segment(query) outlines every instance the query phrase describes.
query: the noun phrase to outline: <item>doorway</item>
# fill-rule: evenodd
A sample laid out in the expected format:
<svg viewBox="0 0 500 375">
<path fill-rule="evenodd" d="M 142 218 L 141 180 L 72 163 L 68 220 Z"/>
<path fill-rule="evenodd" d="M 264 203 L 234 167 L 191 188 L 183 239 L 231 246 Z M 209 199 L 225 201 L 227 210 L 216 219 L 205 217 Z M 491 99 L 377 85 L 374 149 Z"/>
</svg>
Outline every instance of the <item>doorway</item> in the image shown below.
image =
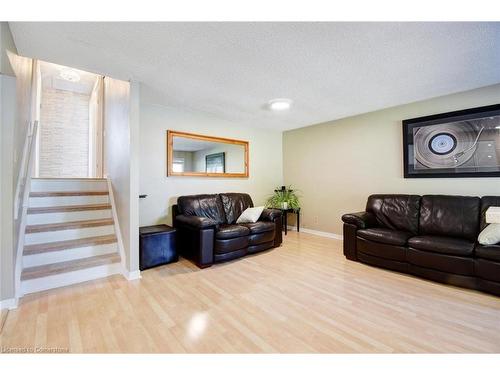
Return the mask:
<svg viewBox="0 0 500 375">
<path fill-rule="evenodd" d="M 40 90 L 39 134 L 36 150 L 35 176 L 42 178 L 102 178 L 103 172 L 103 77 L 98 75 L 69 67 L 46 62 L 39 61 Z"/>
</svg>

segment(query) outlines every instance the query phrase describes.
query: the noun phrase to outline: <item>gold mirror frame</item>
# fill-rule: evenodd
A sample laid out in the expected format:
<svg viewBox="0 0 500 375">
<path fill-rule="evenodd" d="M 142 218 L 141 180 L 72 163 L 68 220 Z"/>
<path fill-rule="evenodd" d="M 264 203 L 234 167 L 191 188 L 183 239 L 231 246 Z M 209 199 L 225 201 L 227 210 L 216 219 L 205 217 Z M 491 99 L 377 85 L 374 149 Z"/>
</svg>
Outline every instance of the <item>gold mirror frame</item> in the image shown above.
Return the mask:
<svg viewBox="0 0 500 375">
<path fill-rule="evenodd" d="M 238 178 L 249 178 L 249 142 L 245 141 L 225 138 L 202 135 L 170 130 L 167 130 L 167 176 L 180 176 L 203 177 L 215 177 Z M 197 172 L 173 172 L 173 139 L 175 136 L 179 137 L 223 143 L 236 145 L 240 145 L 244 147 L 245 154 L 244 163 L 245 161 L 244 173 L 219 173 Z"/>
</svg>

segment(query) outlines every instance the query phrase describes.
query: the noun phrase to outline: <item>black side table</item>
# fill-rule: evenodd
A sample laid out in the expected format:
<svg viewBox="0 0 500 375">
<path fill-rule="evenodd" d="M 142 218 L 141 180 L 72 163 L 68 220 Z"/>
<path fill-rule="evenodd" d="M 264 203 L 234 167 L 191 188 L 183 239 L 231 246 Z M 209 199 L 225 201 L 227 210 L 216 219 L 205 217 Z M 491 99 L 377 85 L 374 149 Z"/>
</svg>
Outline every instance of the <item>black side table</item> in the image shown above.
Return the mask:
<svg viewBox="0 0 500 375">
<path fill-rule="evenodd" d="M 178 261 L 178 255 L 176 245 L 176 235 L 177 237 L 176 229 L 166 225 L 157 225 L 153 226 L 139 227 L 140 237 L 140 249 L 140 263 L 139 267 L 141 271 L 153 267 Z"/>
<path fill-rule="evenodd" d="M 296 214 L 297 232 L 301 231 L 300 230 L 300 208 L 298 209 L 294 209 L 288 208 L 290 209 L 279 209 L 282 211 L 283 223 L 285 235 L 287 235 L 287 230 L 288 218 L 287 220 L 288 213 L 294 213 Z"/>
</svg>

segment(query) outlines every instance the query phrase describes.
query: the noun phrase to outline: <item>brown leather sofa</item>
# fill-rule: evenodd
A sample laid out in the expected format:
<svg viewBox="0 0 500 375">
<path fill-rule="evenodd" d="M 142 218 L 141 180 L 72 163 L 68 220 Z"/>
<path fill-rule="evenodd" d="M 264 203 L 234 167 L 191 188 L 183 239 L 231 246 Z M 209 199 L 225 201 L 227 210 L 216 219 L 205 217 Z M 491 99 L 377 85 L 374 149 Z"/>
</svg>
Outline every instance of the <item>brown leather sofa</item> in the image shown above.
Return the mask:
<svg viewBox="0 0 500 375">
<path fill-rule="evenodd" d="M 178 248 L 181 255 L 191 260 L 201 268 L 209 267 L 214 263 L 227 261 L 264 250 L 280 246 L 282 242 L 282 215 L 281 210 L 265 209 L 256 223 L 236 224 L 237 219 L 246 208 L 253 207 L 252 199 L 248 194 L 238 193 L 225 193 L 221 194 L 180 196 L 173 208 L 173 224 L 178 232 Z"/>
<path fill-rule="evenodd" d="M 485 291 L 500 296 L 500 245 L 484 246 L 477 243 L 477 238 L 481 230 L 486 227 L 485 212 L 491 206 L 500 206 L 500 196 L 471 197 L 463 196 L 429 195 L 372 195 L 368 199 L 365 211 L 343 215 L 344 229 L 344 254 L 348 259 L 372 265 L 415 275 L 423 278 L 467 288 Z"/>
</svg>

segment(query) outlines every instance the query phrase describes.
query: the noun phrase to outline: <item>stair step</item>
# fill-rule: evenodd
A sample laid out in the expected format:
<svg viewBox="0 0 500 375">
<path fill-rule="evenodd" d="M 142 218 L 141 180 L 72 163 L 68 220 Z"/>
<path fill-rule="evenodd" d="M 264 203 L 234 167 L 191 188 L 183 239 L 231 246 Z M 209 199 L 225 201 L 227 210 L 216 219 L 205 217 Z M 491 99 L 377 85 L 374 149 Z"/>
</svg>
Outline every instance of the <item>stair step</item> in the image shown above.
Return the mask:
<svg viewBox="0 0 500 375">
<path fill-rule="evenodd" d="M 28 208 L 28 214 L 41 214 L 45 213 L 66 212 L 82 211 L 99 210 L 104 210 L 111 209 L 111 205 L 109 203 L 105 204 L 101 204 L 79 205 L 63 206 L 41 207 L 32 207 Z"/>
<path fill-rule="evenodd" d="M 105 195 L 109 195 L 109 191 L 51 191 L 47 192 L 32 192 L 30 193 L 30 197 L 54 197 L 75 196 L 86 196 Z"/>
<path fill-rule="evenodd" d="M 40 278 L 59 274 L 66 273 L 88 268 L 102 266 L 120 262 L 120 257 L 118 253 L 114 253 L 112 254 L 108 254 L 81 259 L 69 261 L 34 267 L 24 269 L 21 276 L 21 280 L 27 280 Z"/>
<path fill-rule="evenodd" d="M 26 233 L 34 233 L 45 232 L 58 231 L 72 229 L 85 228 L 111 225 L 115 224 L 112 218 L 107 218 L 105 219 L 87 220 L 66 222 L 45 224 L 31 225 L 26 226 Z"/>
<path fill-rule="evenodd" d="M 31 225 L 46 224 L 64 222 L 72 221 L 91 220 L 110 218 L 112 217 L 112 213 L 110 209 L 106 210 L 84 211 L 65 212 L 51 213 L 27 215 L 27 225 Z"/>
<path fill-rule="evenodd" d="M 109 195 L 76 195 L 68 196 L 62 195 L 60 196 L 46 196 L 42 197 L 36 196 L 30 196 L 28 206 L 29 208 L 50 207 L 72 206 L 83 205 L 110 204 Z"/>
<path fill-rule="evenodd" d="M 107 254 L 115 253 L 119 252 L 117 242 L 113 242 L 115 243 L 79 247 L 75 248 L 40 253 L 28 255 L 23 255 L 22 260 L 23 268 L 27 268 L 51 264 L 92 257 Z"/>
<path fill-rule="evenodd" d="M 93 246 L 97 245 L 113 243 L 117 241 L 116 237 L 113 233 L 112 235 L 99 236 L 83 238 L 61 241 L 54 242 L 29 245 L 24 246 L 23 255 L 30 255 L 48 252 L 57 251 L 87 246 Z"/>
<path fill-rule="evenodd" d="M 31 192 L 66 192 L 83 191 L 106 191 L 108 187 L 107 179 L 76 178 L 56 178 L 52 179 L 48 178 L 33 178 L 31 181 Z"/>
</svg>

